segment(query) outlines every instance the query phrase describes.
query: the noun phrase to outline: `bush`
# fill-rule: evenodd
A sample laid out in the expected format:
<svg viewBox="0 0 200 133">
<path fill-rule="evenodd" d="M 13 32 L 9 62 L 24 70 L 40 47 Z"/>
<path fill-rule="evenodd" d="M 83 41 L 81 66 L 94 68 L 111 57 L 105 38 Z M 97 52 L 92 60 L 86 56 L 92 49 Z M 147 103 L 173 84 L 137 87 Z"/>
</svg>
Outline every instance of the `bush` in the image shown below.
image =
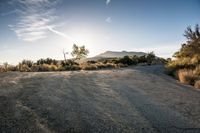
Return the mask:
<svg viewBox="0 0 200 133">
<path fill-rule="evenodd" d="M 138 63 L 147 63 L 147 59 L 145 55 L 141 56 L 138 58 Z"/>
<path fill-rule="evenodd" d="M 36 62 L 37 65 L 41 65 L 45 64 L 52 65 L 58 65 L 58 61 L 54 59 L 48 58 L 46 59 L 41 59 Z"/>
<path fill-rule="evenodd" d="M 74 65 L 78 65 L 80 64 L 72 60 L 68 60 L 66 61 L 61 61 L 61 65 L 64 66 L 70 66 Z"/>
<path fill-rule="evenodd" d="M 68 65 L 64 66 L 59 66 L 58 69 L 60 71 L 70 71 L 81 70 L 81 68 L 77 65 L 68 66 L 70 65 L 66 66 Z"/>
<path fill-rule="evenodd" d="M 117 65 L 113 63 L 107 63 L 106 65 L 105 63 L 105 68 L 117 68 Z"/>
<path fill-rule="evenodd" d="M 178 73 L 178 77 L 181 83 L 192 85 L 194 85 L 195 81 L 196 79 L 197 81 L 197 77 L 194 73 L 193 70 L 185 69 L 181 70 L 179 70 Z"/>
<path fill-rule="evenodd" d="M 38 65 L 34 65 L 31 67 L 31 71 L 34 72 L 38 72 L 40 70 L 40 66 Z"/>
<path fill-rule="evenodd" d="M 3 66 L 0 66 L 0 72 L 5 72 L 5 70 Z"/>
<path fill-rule="evenodd" d="M 95 61 L 87 61 L 88 64 L 94 64 L 98 62 Z"/>
<path fill-rule="evenodd" d="M 72 65 L 70 68 L 70 70 L 74 71 L 81 70 L 81 69 L 79 65 Z"/>
<path fill-rule="evenodd" d="M 156 58 L 155 54 L 153 53 L 155 52 L 151 52 L 147 54 L 146 57 L 146 58 L 148 65 L 151 65 L 152 63 Z"/>
<path fill-rule="evenodd" d="M 16 66 L 10 65 L 8 67 L 8 71 L 18 71 L 18 68 Z"/>
<path fill-rule="evenodd" d="M 29 68 L 33 66 L 34 63 L 30 60 L 24 60 L 21 62 L 21 66 L 22 65 L 29 67 Z"/>
<path fill-rule="evenodd" d="M 58 69 L 59 68 L 55 65 L 51 64 L 52 65 L 46 64 L 44 64 L 39 67 L 39 71 L 57 71 Z"/>
<path fill-rule="evenodd" d="M 128 65 L 136 65 L 137 63 L 137 61 L 135 59 L 134 61 L 132 57 L 132 59 L 128 56 L 124 56 L 124 57 L 119 59 L 118 63 L 120 63 Z"/>
<path fill-rule="evenodd" d="M 82 70 L 96 70 L 97 69 L 97 65 L 96 64 L 92 64 L 85 63 L 81 64 L 81 66 L 80 66 Z"/>
<path fill-rule="evenodd" d="M 101 63 L 97 63 L 99 64 L 96 64 L 99 70 L 100 69 L 112 68 L 116 68 L 117 66 L 117 64 L 113 63 L 105 63 L 107 64 Z"/>
<path fill-rule="evenodd" d="M 99 62 L 101 63 L 96 63 L 96 65 L 98 68 L 99 69 L 103 69 L 107 68 L 106 63 L 103 63 Z"/>
<path fill-rule="evenodd" d="M 195 63 L 194 65 L 191 61 L 191 58 L 187 57 L 188 58 L 183 58 L 179 60 L 179 59 L 174 60 L 170 62 L 167 64 L 168 68 L 175 69 L 175 70 L 184 69 L 194 69 L 195 67 Z"/>
<path fill-rule="evenodd" d="M 31 72 L 31 68 L 27 65 L 26 64 L 23 64 L 19 65 L 19 71 L 22 72 Z"/>
<path fill-rule="evenodd" d="M 44 72 L 49 71 L 49 66 L 46 64 L 43 64 L 39 65 L 35 68 L 38 69 L 39 72 Z"/>
<path fill-rule="evenodd" d="M 165 66 L 165 73 L 168 75 L 175 77 L 177 76 L 176 73 L 177 75 L 176 69 L 172 68 L 174 67 Z"/>
</svg>

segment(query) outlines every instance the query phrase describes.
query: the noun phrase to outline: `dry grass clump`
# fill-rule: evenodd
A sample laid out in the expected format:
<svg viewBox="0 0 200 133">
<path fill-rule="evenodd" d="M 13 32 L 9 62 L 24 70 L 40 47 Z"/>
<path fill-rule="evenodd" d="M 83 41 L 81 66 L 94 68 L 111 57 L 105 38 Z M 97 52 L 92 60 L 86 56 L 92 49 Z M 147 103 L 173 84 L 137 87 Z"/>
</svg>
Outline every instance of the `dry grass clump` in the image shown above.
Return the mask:
<svg viewBox="0 0 200 133">
<path fill-rule="evenodd" d="M 82 63 L 84 64 L 80 64 L 80 68 L 83 70 L 96 70 L 97 68 L 98 67 L 94 64 Z"/>
<path fill-rule="evenodd" d="M 106 62 L 108 63 L 99 62 L 95 62 L 97 63 L 84 63 L 80 64 L 80 68 L 83 70 L 95 70 L 99 69 L 114 68 L 123 67 L 125 66 L 121 64 L 117 64 Z"/>
<path fill-rule="evenodd" d="M 57 71 L 58 69 L 58 67 L 57 66 L 52 64 L 52 65 L 47 64 L 44 64 L 40 65 L 34 65 L 30 68 L 32 72 L 33 70 L 33 72 L 44 71 L 44 72 L 47 71 Z"/>
<path fill-rule="evenodd" d="M 193 70 L 185 69 L 181 70 L 179 70 L 177 74 L 178 77 L 181 83 L 192 85 L 194 85 L 195 81 L 196 79 L 197 81 L 197 76 L 195 75 Z"/>
<path fill-rule="evenodd" d="M 0 72 L 4 72 L 13 71 L 17 71 L 18 69 L 16 66 L 8 64 L 9 63 L 5 63 L 2 65 L 0 65 Z"/>
<path fill-rule="evenodd" d="M 196 66 L 196 68 L 194 70 L 195 75 L 196 75 L 200 76 L 200 65 Z"/>
<path fill-rule="evenodd" d="M 0 67 L 0 72 L 4 72 L 5 71 L 3 67 L 1 65 Z"/>
<path fill-rule="evenodd" d="M 197 80 L 194 85 L 195 88 L 200 89 L 200 80 Z"/>
</svg>

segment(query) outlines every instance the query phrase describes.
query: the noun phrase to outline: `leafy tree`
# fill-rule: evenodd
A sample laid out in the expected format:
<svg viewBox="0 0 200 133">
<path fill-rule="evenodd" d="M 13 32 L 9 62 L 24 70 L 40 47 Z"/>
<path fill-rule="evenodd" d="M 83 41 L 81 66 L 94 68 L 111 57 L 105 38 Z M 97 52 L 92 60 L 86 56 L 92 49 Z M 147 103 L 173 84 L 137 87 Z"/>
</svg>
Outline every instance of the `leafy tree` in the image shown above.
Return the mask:
<svg viewBox="0 0 200 133">
<path fill-rule="evenodd" d="M 77 46 L 75 43 L 73 46 L 73 50 L 71 54 L 75 59 L 75 60 L 79 60 L 86 57 L 87 56 L 89 52 L 85 47 L 86 46 Z"/>
<path fill-rule="evenodd" d="M 147 63 L 150 64 L 151 64 L 153 60 L 155 60 L 156 57 L 153 51 L 151 52 L 150 52 L 146 55 Z"/>
<path fill-rule="evenodd" d="M 192 58 L 194 56 L 198 56 L 196 55 L 200 56 L 200 36 L 199 25 L 196 25 L 194 29 L 194 30 L 190 27 L 189 27 L 185 30 L 185 34 L 183 35 L 187 38 L 187 42 L 184 44 L 182 44 L 181 49 L 173 55 L 173 57 L 178 58 L 185 58 L 187 57 Z"/>
<path fill-rule="evenodd" d="M 200 37 L 199 25 L 197 24 L 194 29 L 193 31 L 192 28 L 190 26 L 185 30 L 185 34 L 183 35 L 189 40 L 186 42 L 191 43 L 199 41 Z"/>
</svg>

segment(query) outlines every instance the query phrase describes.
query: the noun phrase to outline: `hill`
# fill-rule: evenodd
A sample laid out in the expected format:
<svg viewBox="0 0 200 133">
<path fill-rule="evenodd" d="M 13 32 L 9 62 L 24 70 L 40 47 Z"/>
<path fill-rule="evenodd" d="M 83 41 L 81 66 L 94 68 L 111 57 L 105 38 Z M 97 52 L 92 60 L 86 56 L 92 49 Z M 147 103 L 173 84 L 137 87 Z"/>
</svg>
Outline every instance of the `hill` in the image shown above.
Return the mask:
<svg viewBox="0 0 200 133">
<path fill-rule="evenodd" d="M 130 56 L 135 56 L 133 55 L 142 56 L 147 54 L 143 52 L 134 52 L 130 51 L 132 52 L 124 51 L 119 52 L 117 51 L 107 51 L 105 52 L 100 54 L 94 57 L 101 57 L 108 58 L 119 57 L 123 57 L 127 55 Z"/>
<path fill-rule="evenodd" d="M 87 58 L 87 60 L 96 60 L 110 58 L 114 58 L 119 57 L 117 58 L 123 57 L 127 55 L 128 56 L 132 56 L 136 55 L 137 56 L 142 56 L 147 54 L 143 52 L 137 52 L 129 51 L 131 52 L 125 51 L 120 51 L 122 52 L 118 51 L 107 51 L 105 52 L 90 58 Z"/>
</svg>

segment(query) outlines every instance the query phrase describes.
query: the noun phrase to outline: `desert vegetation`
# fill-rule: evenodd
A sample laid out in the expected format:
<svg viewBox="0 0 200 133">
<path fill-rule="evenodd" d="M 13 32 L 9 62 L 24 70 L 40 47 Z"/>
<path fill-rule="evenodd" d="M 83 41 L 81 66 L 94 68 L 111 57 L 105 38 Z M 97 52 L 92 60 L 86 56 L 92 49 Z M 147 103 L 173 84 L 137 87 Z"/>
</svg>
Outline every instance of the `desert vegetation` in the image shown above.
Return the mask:
<svg viewBox="0 0 200 133">
<path fill-rule="evenodd" d="M 25 72 L 37 72 L 58 71 L 64 71 L 85 70 L 94 70 L 110 68 L 117 68 L 126 67 L 132 65 L 150 65 L 158 63 L 164 62 L 164 59 L 159 58 L 155 56 L 154 52 L 151 52 L 145 55 L 141 56 L 135 56 L 137 55 L 129 56 L 125 56 L 121 58 L 105 58 L 97 60 L 96 61 L 92 60 L 81 62 L 80 61 L 81 59 L 86 58 L 89 52 L 90 51 L 85 48 L 85 46 L 78 46 L 74 44 L 71 53 L 73 58 L 71 59 L 67 59 L 65 58 L 66 56 L 64 55 L 64 60 L 57 60 L 48 58 L 46 59 L 40 59 L 34 62 L 35 61 L 28 60 L 24 60 L 20 62 L 16 65 L 9 65 L 8 63 L 4 63 L 4 64 L 0 66 L 0 72 L 16 71 Z"/>
<path fill-rule="evenodd" d="M 174 60 L 169 61 L 166 67 L 167 69 L 168 74 L 169 74 L 177 78 L 183 83 L 193 85 L 197 88 L 200 88 L 200 36 L 199 25 L 196 25 L 194 29 L 193 29 L 190 27 L 188 27 L 185 31 L 184 36 L 186 37 L 187 41 L 186 43 L 182 44 L 181 49 L 178 51 L 173 55 L 174 59 Z"/>
</svg>

